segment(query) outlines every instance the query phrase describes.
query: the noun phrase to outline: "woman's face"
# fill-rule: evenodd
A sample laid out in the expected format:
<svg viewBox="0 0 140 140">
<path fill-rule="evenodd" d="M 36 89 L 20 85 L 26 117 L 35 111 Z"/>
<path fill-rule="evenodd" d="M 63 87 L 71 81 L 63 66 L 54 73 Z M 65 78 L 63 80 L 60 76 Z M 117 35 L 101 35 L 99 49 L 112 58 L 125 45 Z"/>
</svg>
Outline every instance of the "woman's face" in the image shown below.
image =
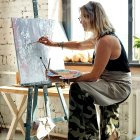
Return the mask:
<svg viewBox="0 0 140 140">
<path fill-rule="evenodd" d="M 79 18 L 79 20 L 82 25 L 84 29 L 84 31 L 91 31 L 91 27 L 90 20 L 89 16 L 86 15 L 86 16 L 82 14 L 81 15 Z"/>
</svg>

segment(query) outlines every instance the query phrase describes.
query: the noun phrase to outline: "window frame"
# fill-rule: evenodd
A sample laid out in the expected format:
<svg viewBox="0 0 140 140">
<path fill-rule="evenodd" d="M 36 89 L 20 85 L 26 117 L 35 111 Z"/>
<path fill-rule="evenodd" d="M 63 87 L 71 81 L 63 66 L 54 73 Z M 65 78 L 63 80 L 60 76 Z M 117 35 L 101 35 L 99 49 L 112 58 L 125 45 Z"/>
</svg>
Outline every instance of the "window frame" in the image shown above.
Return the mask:
<svg viewBox="0 0 140 140">
<path fill-rule="evenodd" d="M 134 20 L 133 13 L 133 9 L 134 1 L 132 0 L 128 0 L 128 58 L 130 66 L 139 67 L 140 67 L 140 63 L 139 65 L 138 61 L 133 60 L 132 56 L 133 58 L 133 23 L 134 25 L 133 21 L 134 22 L 133 18 Z"/>
</svg>

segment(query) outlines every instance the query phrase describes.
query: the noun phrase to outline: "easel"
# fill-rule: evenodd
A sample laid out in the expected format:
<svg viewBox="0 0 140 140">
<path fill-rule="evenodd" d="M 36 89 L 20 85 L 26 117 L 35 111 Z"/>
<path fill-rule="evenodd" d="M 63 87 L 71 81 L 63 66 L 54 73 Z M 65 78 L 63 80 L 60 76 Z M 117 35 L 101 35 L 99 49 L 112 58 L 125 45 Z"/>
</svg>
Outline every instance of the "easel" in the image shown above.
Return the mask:
<svg viewBox="0 0 140 140">
<path fill-rule="evenodd" d="M 30 87 L 28 88 L 28 92 L 27 109 L 27 113 L 25 127 L 26 127 L 25 136 L 25 140 L 29 140 L 31 139 L 35 140 L 35 138 L 30 138 L 30 132 L 31 128 L 32 124 L 31 126 L 32 122 L 36 119 L 37 101 L 38 95 L 38 90 L 39 86 L 37 85 L 33 86 L 35 87 Z M 57 89 L 60 99 L 64 112 L 64 116 L 56 118 L 52 118 L 52 121 L 55 122 L 63 121 L 67 120 L 68 122 L 68 111 L 67 107 L 62 91 L 59 83 L 55 83 L 55 86 Z M 44 103 L 45 101 L 46 116 L 50 118 L 51 118 L 51 114 L 49 106 L 48 88 L 48 85 L 43 85 Z"/>
<path fill-rule="evenodd" d="M 35 139 L 34 140 L 36 139 L 34 138 L 30 138 L 30 134 L 31 126 L 32 122 L 36 119 L 37 100 L 38 96 L 38 89 L 40 85 L 31 85 L 33 86 L 29 86 L 28 91 L 27 109 L 27 113 L 25 127 L 26 128 L 25 135 L 25 140 Z M 59 83 L 55 83 L 55 86 L 57 89 L 60 99 L 64 112 L 65 115 L 61 117 L 56 118 L 52 118 L 53 123 L 54 122 L 57 122 L 67 120 L 68 122 L 68 111 L 66 103 L 60 86 Z M 48 86 L 49 85 L 45 84 L 44 83 L 43 88 L 44 99 L 46 112 L 47 117 L 51 118 L 51 114 L 49 106 L 48 88 Z M 32 0 L 33 5 L 34 17 L 34 18 L 38 18 L 38 9 L 37 2 L 36 0 Z"/>
</svg>

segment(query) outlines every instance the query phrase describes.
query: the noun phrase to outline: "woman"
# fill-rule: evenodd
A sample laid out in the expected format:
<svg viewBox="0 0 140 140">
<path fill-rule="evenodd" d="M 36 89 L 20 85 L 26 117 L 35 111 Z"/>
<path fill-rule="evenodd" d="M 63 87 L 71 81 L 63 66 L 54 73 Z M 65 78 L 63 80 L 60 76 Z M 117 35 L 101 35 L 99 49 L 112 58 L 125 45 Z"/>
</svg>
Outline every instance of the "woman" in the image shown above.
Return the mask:
<svg viewBox="0 0 140 140">
<path fill-rule="evenodd" d="M 70 87 L 69 100 L 69 125 L 68 140 L 95 140 L 99 139 L 104 140 L 111 140 L 119 139 L 119 119 L 118 108 L 120 103 L 127 99 L 130 94 L 131 90 L 131 75 L 127 58 L 125 50 L 120 40 L 115 34 L 115 30 L 109 20 L 103 8 L 100 3 L 91 1 L 84 5 L 80 9 L 80 14 L 79 20 L 83 27 L 84 31 L 94 33 L 90 39 L 80 42 L 75 41 L 63 42 L 55 42 L 51 41 L 46 37 L 41 37 L 39 40 L 40 43 L 54 47 L 60 47 L 74 50 L 80 50 L 95 49 L 93 56 L 93 67 L 91 72 L 84 74 L 77 78 L 72 81 L 73 82 Z M 100 109 L 101 116 L 100 121 L 100 126 L 98 129 L 98 125 L 95 104 L 99 105 Z M 99 135 L 99 129 L 100 127 L 100 136 Z"/>
</svg>

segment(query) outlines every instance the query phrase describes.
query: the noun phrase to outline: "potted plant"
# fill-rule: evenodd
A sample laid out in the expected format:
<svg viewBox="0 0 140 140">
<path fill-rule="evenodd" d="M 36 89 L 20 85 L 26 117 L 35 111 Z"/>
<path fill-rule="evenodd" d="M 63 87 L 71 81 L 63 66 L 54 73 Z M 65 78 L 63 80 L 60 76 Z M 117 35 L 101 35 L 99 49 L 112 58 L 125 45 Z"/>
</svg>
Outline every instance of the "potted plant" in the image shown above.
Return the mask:
<svg viewBox="0 0 140 140">
<path fill-rule="evenodd" d="M 139 38 L 135 36 L 134 37 L 134 47 L 137 48 L 138 52 L 138 58 L 140 64 L 140 38 Z"/>
</svg>

